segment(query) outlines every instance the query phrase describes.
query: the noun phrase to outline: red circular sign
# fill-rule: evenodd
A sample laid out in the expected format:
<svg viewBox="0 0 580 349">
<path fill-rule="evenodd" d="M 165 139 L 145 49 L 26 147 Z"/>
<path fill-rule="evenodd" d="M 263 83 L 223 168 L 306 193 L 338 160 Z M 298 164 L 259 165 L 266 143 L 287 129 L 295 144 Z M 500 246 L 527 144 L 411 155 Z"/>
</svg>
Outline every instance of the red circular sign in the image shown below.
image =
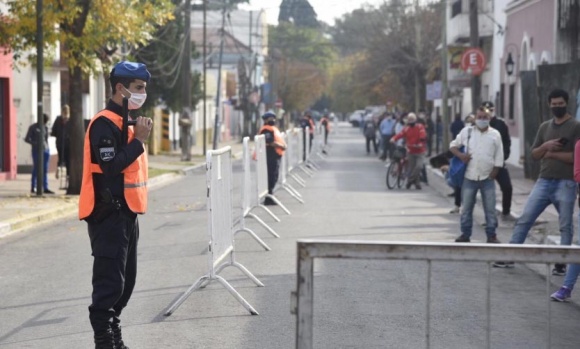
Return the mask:
<svg viewBox="0 0 580 349">
<path fill-rule="evenodd" d="M 484 53 L 478 48 L 470 48 L 465 51 L 462 56 L 461 61 L 461 69 L 473 75 L 481 75 L 486 67 L 486 59 Z"/>
</svg>

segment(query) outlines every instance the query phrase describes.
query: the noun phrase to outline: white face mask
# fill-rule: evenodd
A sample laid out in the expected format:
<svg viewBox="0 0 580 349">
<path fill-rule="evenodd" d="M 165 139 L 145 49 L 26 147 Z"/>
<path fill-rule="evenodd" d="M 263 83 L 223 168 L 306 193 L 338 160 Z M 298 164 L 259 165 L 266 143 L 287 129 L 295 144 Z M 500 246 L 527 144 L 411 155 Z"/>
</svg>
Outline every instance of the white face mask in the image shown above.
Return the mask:
<svg viewBox="0 0 580 349">
<path fill-rule="evenodd" d="M 476 122 L 477 127 L 480 129 L 484 129 L 488 127 L 490 122 L 489 120 L 485 120 L 477 119 Z"/>
<path fill-rule="evenodd" d="M 131 95 L 128 99 L 129 104 L 128 105 L 129 110 L 135 110 L 140 108 L 145 102 L 147 97 L 146 93 L 141 94 L 139 93 L 133 93 L 129 91 L 125 88 L 125 92 L 126 91 Z"/>
</svg>

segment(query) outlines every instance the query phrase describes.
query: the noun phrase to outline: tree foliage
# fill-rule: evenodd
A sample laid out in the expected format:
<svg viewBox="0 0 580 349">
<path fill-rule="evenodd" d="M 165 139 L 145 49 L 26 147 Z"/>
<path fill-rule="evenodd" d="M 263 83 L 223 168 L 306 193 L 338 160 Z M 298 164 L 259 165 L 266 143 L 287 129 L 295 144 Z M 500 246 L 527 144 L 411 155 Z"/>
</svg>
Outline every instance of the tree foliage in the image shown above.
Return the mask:
<svg viewBox="0 0 580 349">
<path fill-rule="evenodd" d="M 361 93 L 351 95 L 352 102 L 341 100 L 341 103 L 359 106 L 364 103 L 381 104 L 388 100 L 392 101 L 409 110 L 414 107 L 415 96 L 418 90 L 421 105 L 425 103 L 425 87 L 429 71 L 438 59 L 437 47 L 440 42 L 440 8 L 433 5 L 425 5 L 418 8 L 411 7 L 408 2 L 401 0 L 391 0 L 377 7 L 363 7 L 343 16 L 330 30 L 330 34 L 344 57 L 356 57 L 346 61 L 356 60 L 356 64 L 350 64 L 350 78 Z M 335 95 L 341 91 L 333 91 L 331 95 Z M 343 75 L 348 73 L 343 71 Z"/>
<path fill-rule="evenodd" d="M 173 18 L 173 5 L 170 0 L 132 1 L 128 2 L 115 0 L 44 0 L 42 15 L 42 26 L 44 34 L 44 46 L 47 50 L 61 45 L 61 59 L 68 65 L 70 74 L 70 84 L 69 89 L 71 113 L 71 169 L 67 194 L 79 194 L 82 175 L 84 127 L 82 117 L 82 79 L 88 73 L 108 72 L 112 62 L 112 56 L 123 43 L 130 48 L 145 45 L 160 26 Z M 4 46 L 14 54 L 14 58 L 21 62 L 34 62 L 35 56 L 29 53 L 36 51 L 36 0 L 16 0 L 7 2 L 9 12 L 3 15 L 3 23 L 0 29 L 0 46 Z M 47 65 L 51 64 L 51 60 L 44 60 Z"/>
<path fill-rule="evenodd" d="M 274 77 L 275 87 L 287 110 L 303 110 L 309 107 L 322 95 L 325 90 L 328 78 L 328 71 L 337 56 L 336 49 L 330 40 L 324 36 L 320 30 L 312 28 L 298 27 L 290 23 L 281 23 L 277 26 L 269 29 L 269 48 L 274 52 L 273 56 L 274 62 L 271 73 Z"/>
</svg>

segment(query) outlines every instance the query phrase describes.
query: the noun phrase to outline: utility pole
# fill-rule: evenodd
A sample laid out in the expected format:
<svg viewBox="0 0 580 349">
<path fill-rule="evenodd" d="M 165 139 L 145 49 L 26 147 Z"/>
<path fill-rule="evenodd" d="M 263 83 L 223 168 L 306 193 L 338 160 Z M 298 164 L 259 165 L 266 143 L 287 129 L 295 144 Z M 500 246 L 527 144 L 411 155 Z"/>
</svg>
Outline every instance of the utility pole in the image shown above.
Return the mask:
<svg viewBox="0 0 580 349">
<path fill-rule="evenodd" d="M 415 86 L 415 112 L 417 113 L 421 108 L 421 92 L 422 88 L 421 83 L 421 70 L 417 69 L 421 62 L 421 55 L 422 39 L 421 30 L 420 9 L 419 0 L 414 0 L 415 14 L 415 55 L 417 68 L 416 66 L 414 74 Z"/>
<path fill-rule="evenodd" d="M 448 103 L 448 58 L 447 35 L 447 0 L 441 0 L 441 6 L 443 23 L 441 37 L 441 69 L 442 91 L 442 100 L 441 109 L 443 128 L 443 150 L 447 150 L 450 142 L 449 130 L 450 121 Z"/>
<path fill-rule="evenodd" d="M 37 141 L 36 152 L 36 192 L 37 196 L 42 196 L 44 188 L 43 189 L 44 167 L 44 142 L 46 129 L 45 128 L 43 113 L 43 66 L 44 62 L 43 55 L 43 18 L 42 14 L 43 8 L 43 0 L 37 0 L 36 5 L 36 13 L 37 35 L 36 39 L 37 45 L 37 121 L 40 130 Z"/>
<path fill-rule="evenodd" d="M 478 0 L 470 0 L 470 10 L 469 14 L 470 28 L 470 44 L 472 48 L 479 48 L 480 46 L 479 40 L 478 15 Z M 481 104 L 481 79 L 480 75 L 472 75 L 471 80 L 472 111 L 476 111 Z"/>
<path fill-rule="evenodd" d="M 217 149 L 218 136 L 219 130 L 219 118 L 221 107 L 221 99 L 220 101 L 221 93 L 221 80 L 223 60 L 223 56 L 225 37 L 225 30 L 226 12 L 227 4 L 228 3 L 224 2 L 224 6 L 222 12 L 222 19 L 220 48 L 218 70 L 217 92 L 216 97 L 216 112 L 214 122 L 213 145 L 213 150 Z"/>
<path fill-rule="evenodd" d="M 191 161 L 191 129 L 192 125 L 191 104 L 191 21 L 191 0 L 186 0 L 184 12 L 184 17 L 185 21 L 184 26 L 185 31 L 184 34 L 184 49 L 182 61 L 181 70 L 183 93 L 183 111 L 180 119 L 182 152 L 181 161 Z"/>
<path fill-rule="evenodd" d="M 203 88 L 202 86 L 203 92 L 203 156 L 205 156 L 207 151 L 207 102 L 206 104 L 207 93 L 206 88 L 207 90 L 207 0 L 203 0 Z"/>
</svg>

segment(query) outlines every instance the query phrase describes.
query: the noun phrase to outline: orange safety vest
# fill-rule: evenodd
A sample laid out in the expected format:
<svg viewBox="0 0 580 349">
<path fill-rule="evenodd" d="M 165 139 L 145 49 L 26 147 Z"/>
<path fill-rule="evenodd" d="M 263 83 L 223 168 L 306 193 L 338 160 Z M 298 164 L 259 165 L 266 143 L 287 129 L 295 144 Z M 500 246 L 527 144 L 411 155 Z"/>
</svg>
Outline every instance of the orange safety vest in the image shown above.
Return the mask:
<svg viewBox="0 0 580 349">
<path fill-rule="evenodd" d="M 93 122 L 100 117 L 105 117 L 110 120 L 122 131 L 122 118 L 114 112 L 107 110 L 102 110 L 91 120 L 85 135 L 84 146 L 83 171 L 83 176 L 79 202 L 79 219 L 84 219 L 90 216 L 93 211 L 95 204 L 95 193 L 93 179 L 93 174 L 98 173 L 102 174 L 103 172 L 99 164 L 91 162 L 91 147 L 89 134 Z M 124 174 L 124 198 L 130 210 L 135 213 L 141 214 L 146 212 L 147 206 L 147 192 L 148 164 L 146 150 L 132 163 L 121 172 Z M 134 132 L 133 128 L 128 128 L 128 142 L 132 141 L 134 137 Z"/>
<path fill-rule="evenodd" d="M 272 132 L 274 135 L 274 142 L 282 145 L 286 146 L 286 144 L 280 132 L 277 127 L 272 126 L 268 125 L 263 125 L 258 134 L 262 134 L 265 130 Z M 283 155 L 285 151 L 284 149 L 278 147 L 274 147 L 274 148 L 276 152 L 279 156 L 283 156 Z"/>
</svg>

